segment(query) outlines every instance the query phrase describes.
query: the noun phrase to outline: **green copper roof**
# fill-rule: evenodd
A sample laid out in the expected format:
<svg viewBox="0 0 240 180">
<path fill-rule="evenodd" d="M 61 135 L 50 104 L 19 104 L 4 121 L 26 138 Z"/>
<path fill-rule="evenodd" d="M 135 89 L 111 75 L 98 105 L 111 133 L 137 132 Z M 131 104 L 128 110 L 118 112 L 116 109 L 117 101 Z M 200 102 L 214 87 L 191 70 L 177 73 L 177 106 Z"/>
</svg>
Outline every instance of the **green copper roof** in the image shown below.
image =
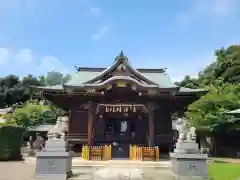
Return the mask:
<svg viewBox="0 0 240 180">
<path fill-rule="evenodd" d="M 89 81 L 95 77 L 101 74 L 101 72 L 82 71 L 80 71 L 73 74 L 71 80 L 66 83 L 63 85 L 72 86 L 83 86 L 84 84 L 85 83 Z M 177 87 L 170 79 L 168 75 L 165 73 L 145 73 L 147 72 L 141 73 L 140 71 L 140 74 L 157 84 L 160 88 L 168 88 Z"/>
<path fill-rule="evenodd" d="M 66 83 L 63 85 L 72 86 L 70 85 L 74 86 L 78 85 L 80 86 L 86 82 L 92 79 L 100 74 L 101 74 L 101 72 L 97 72 L 85 71 L 81 71 L 77 72 L 72 75 L 70 80 Z"/>
<path fill-rule="evenodd" d="M 140 72 L 141 74 L 155 83 L 159 85 L 160 89 L 162 87 L 166 88 L 177 87 L 171 80 L 167 74 L 165 72 L 161 73 L 151 73 L 153 72 L 149 73 L 146 72 L 142 73 Z"/>
<path fill-rule="evenodd" d="M 115 60 L 111 66 L 107 68 L 78 68 L 78 71 L 73 74 L 68 82 L 62 85 L 59 85 L 47 87 L 35 87 L 38 89 L 48 91 L 63 91 L 67 87 L 79 88 L 96 87 L 104 86 L 107 83 L 118 80 L 123 80 L 130 81 L 141 87 L 150 88 L 157 88 L 160 90 L 172 90 L 179 94 L 193 94 L 197 93 L 206 92 L 205 90 L 194 89 L 184 88 L 180 88 L 173 83 L 168 75 L 164 69 L 136 69 L 132 67 L 129 63 L 128 59 L 121 51 L 120 55 L 115 58 Z M 103 79 L 110 74 L 113 74 L 120 71 L 125 74 L 126 70 L 132 74 L 131 76 L 121 75 L 115 75 L 107 79 Z M 126 69 L 122 70 L 123 66 Z M 141 80 L 135 80 L 139 78 Z"/>
<path fill-rule="evenodd" d="M 109 67 L 104 70 L 98 75 L 96 76 L 92 79 L 84 83 L 89 84 L 94 83 L 96 82 L 105 76 L 109 74 L 110 74 L 115 71 L 115 72 L 119 70 L 117 69 L 122 66 L 123 66 L 131 72 L 132 74 L 133 75 L 138 77 L 145 82 L 147 82 L 149 84 L 157 84 L 147 78 L 143 75 L 136 69 L 132 67 L 129 63 L 128 58 L 125 56 L 124 55 L 122 51 L 121 51 L 120 55 L 116 57 L 114 63 Z"/>
<path fill-rule="evenodd" d="M 151 71 L 147 69 L 139 69 L 139 70 L 132 67 L 129 63 L 128 58 L 124 55 L 122 51 L 121 51 L 120 55 L 115 58 L 115 60 L 112 65 L 105 69 L 91 68 L 86 69 L 86 68 L 82 71 L 80 67 L 79 70 L 80 71 L 73 74 L 71 80 L 65 84 L 63 85 L 68 86 L 72 86 L 77 87 L 75 86 L 83 87 L 84 84 L 98 84 L 100 79 L 105 76 L 117 69 L 118 69 L 118 67 L 122 65 L 126 67 L 129 70 L 136 76 L 142 79 L 143 86 L 152 85 L 157 85 L 159 89 L 160 88 L 177 88 L 177 87 L 170 79 L 165 70 L 161 69 L 157 71 L 158 70 L 153 70 Z"/>
</svg>

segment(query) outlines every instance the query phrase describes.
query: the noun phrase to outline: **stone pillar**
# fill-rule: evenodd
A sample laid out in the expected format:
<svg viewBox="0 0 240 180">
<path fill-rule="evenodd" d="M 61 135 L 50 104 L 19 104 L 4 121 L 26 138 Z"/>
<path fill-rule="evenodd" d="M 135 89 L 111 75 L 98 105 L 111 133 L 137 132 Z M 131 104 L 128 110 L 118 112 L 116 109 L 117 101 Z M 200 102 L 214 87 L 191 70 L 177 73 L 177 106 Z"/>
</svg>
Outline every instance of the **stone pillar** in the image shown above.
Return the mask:
<svg viewBox="0 0 240 180">
<path fill-rule="evenodd" d="M 149 134 L 148 132 L 149 136 L 149 146 L 153 146 L 154 144 L 155 129 L 154 122 L 154 113 L 153 104 L 149 103 L 148 106 L 148 111 L 149 115 L 148 120 Z"/>
</svg>

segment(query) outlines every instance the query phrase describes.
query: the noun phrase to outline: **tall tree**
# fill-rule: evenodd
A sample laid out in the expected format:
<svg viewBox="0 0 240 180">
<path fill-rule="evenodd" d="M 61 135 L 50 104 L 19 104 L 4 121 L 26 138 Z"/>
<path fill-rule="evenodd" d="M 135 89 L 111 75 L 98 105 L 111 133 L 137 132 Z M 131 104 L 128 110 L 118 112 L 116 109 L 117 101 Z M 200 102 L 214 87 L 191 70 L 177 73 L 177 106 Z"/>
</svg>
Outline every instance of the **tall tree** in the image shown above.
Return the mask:
<svg viewBox="0 0 240 180">
<path fill-rule="evenodd" d="M 52 72 L 48 72 L 46 78 L 45 78 L 47 86 L 48 85 L 57 85 L 62 84 L 66 82 L 70 79 L 71 76 L 67 74 L 67 75 L 64 76 L 63 74 L 59 72 L 51 71 Z"/>
</svg>

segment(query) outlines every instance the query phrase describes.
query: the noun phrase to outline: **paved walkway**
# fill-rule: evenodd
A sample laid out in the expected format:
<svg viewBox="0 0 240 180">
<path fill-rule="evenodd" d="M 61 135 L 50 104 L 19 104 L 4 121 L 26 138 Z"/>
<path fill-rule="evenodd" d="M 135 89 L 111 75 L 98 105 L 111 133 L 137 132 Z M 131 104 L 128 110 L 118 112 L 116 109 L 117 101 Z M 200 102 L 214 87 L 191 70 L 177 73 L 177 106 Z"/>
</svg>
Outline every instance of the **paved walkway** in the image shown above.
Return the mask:
<svg viewBox="0 0 240 180">
<path fill-rule="evenodd" d="M 127 176 L 135 177 L 135 178 L 143 180 L 148 179 L 156 180 L 160 177 L 164 180 L 170 180 L 171 175 L 171 171 L 169 167 L 170 161 L 150 162 L 144 162 L 138 161 L 140 162 L 125 160 L 101 161 L 84 161 L 79 158 L 73 158 L 73 170 L 74 176 L 70 179 L 77 180 L 100 180 L 102 179 L 107 180 L 108 178 L 115 179 L 126 179 Z M 27 157 L 26 161 L 20 162 L 0 162 L 0 169 L 1 171 L 0 176 L 0 180 L 37 180 L 34 178 L 35 164 L 35 158 Z"/>
<path fill-rule="evenodd" d="M 171 165 L 170 161 L 167 160 L 163 161 L 141 161 L 123 160 L 119 160 L 101 161 L 90 161 L 82 160 L 81 158 L 77 157 L 78 158 L 73 158 L 73 165 L 74 167 L 87 166 L 107 166 L 111 165 L 112 167 L 119 166 L 127 166 L 125 165 L 132 167 L 132 166 L 145 167 L 163 167 L 168 168 L 166 167 L 171 167 Z M 30 164 L 35 164 L 36 162 L 36 158 L 34 157 L 25 157 L 25 163 Z"/>
<path fill-rule="evenodd" d="M 23 162 L 0 162 L 0 180 L 34 180 L 33 176 L 34 174 L 34 170 L 35 166 L 31 164 L 27 164 Z"/>
</svg>

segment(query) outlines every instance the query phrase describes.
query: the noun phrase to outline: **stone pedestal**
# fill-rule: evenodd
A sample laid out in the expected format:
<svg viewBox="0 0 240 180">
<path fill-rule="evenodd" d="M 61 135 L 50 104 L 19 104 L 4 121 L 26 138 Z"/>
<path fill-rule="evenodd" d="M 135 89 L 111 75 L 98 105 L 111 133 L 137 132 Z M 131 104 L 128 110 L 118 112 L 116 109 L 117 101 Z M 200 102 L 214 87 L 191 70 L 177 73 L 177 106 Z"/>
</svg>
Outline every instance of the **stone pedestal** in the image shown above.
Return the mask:
<svg viewBox="0 0 240 180">
<path fill-rule="evenodd" d="M 188 153 L 193 154 L 199 154 L 198 144 L 195 142 L 191 140 L 185 140 L 183 141 L 178 141 L 176 144 L 176 149 L 174 149 L 174 152 L 177 153 L 185 153 L 186 155 L 186 153 L 190 154 Z"/>
<path fill-rule="evenodd" d="M 176 144 L 176 148 L 174 151 L 174 153 L 170 153 L 171 160 L 172 166 L 172 171 L 174 179 L 179 180 L 197 180 L 208 179 L 208 172 L 207 161 L 208 157 L 207 154 L 200 154 L 197 143 L 193 141 L 182 141 L 184 142 L 179 142 Z"/>
<path fill-rule="evenodd" d="M 67 149 L 67 143 L 65 140 L 61 139 L 51 139 L 46 142 L 45 150 L 44 148 L 42 152 L 37 152 L 36 157 L 37 157 L 35 175 L 36 178 L 49 179 L 65 180 L 66 179 L 72 175 L 72 160 L 73 152 L 68 152 Z"/>
</svg>

